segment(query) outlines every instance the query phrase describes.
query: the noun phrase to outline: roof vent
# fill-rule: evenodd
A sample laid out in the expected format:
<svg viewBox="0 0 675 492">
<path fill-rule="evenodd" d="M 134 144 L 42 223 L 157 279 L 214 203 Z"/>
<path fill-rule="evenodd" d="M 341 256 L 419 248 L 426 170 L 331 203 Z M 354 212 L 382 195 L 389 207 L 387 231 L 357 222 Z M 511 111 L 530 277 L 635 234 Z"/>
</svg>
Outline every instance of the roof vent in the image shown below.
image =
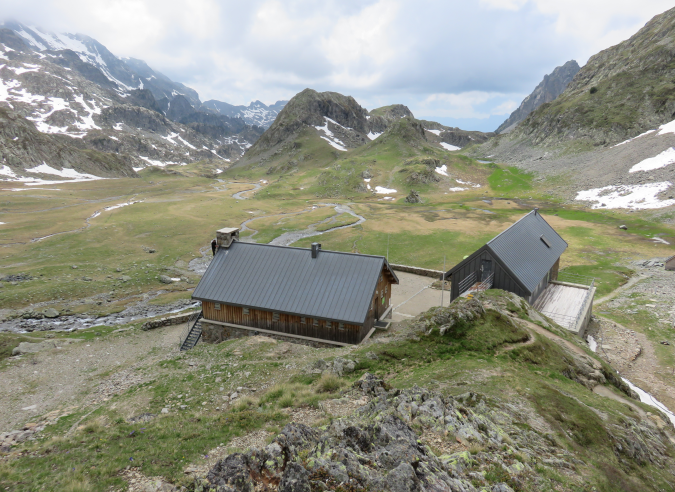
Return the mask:
<svg viewBox="0 0 675 492">
<path fill-rule="evenodd" d="M 551 248 L 551 244 L 547 238 L 546 239 L 545 235 L 541 235 L 540 238 L 543 243 L 549 248 Z"/>
<path fill-rule="evenodd" d="M 311 246 L 311 256 L 314 260 L 315 259 L 318 257 L 318 254 L 321 249 L 321 244 L 319 243 L 312 243 Z"/>
</svg>

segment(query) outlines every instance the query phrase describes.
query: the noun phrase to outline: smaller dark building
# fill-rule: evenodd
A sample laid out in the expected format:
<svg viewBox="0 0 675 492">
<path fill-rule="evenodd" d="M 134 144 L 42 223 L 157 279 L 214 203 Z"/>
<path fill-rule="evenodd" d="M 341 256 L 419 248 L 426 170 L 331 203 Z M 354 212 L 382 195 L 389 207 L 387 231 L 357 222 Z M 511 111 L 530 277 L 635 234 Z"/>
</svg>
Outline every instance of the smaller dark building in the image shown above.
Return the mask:
<svg viewBox="0 0 675 492">
<path fill-rule="evenodd" d="M 675 255 L 666 260 L 665 263 L 665 270 L 671 271 L 675 271 Z"/>
<path fill-rule="evenodd" d="M 451 278 L 451 301 L 470 290 L 485 290 L 489 288 L 501 289 L 515 293 L 533 304 L 546 288 L 550 282 L 557 279 L 560 258 L 568 245 L 535 209 L 529 213 L 446 273 L 446 278 Z"/>
<path fill-rule="evenodd" d="M 201 301 L 203 316 L 202 325 L 204 342 L 214 342 L 255 333 L 326 342 L 340 345 L 360 343 L 375 328 L 376 323 L 390 314 L 391 284 L 398 284 L 398 279 L 384 257 L 321 250 L 321 245 L 314 243 L 310 249 L 238 242 L 238 229 L 221 229 L 217 235 L 218 247 L 215 256 L 191 297 Z"/>
</svg>

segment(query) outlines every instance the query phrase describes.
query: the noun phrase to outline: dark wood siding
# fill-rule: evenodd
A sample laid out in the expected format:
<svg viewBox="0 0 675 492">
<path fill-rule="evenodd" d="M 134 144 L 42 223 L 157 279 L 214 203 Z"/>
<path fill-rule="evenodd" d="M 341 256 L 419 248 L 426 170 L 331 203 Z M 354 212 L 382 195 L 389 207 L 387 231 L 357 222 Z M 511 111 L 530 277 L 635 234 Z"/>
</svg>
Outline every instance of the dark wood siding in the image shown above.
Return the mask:
<svg viewBox="0 0 675 492">
<path fill-rule="evenodd" d="M 541 295 L 548 285 L 550 272 L 547 272 L 547 275 L 542 279 L 528 299 L 527 299 L 530 304 L 534 304 L 540 295 Z"/>
<path fill-rule="evenodd" d="M 234 324 L 254 328 L 259 328 L 289 334 L 329 340 L 345 343 L 355 344 L 360 342 L 362 329 L 361 325 L 344 324 L 341 329 L 338 321 L 317 320 L 318 327 L 314 325 L 315 319 L 305 317 L 305 323 L 301 323 L 301 316 L 292 315 L 278 312 L 278 320 L 274 319 L 274 313 L 270 311 L 257 310 L 252 308 L 248 309 L 249 314 L 244 314 L 244 307 L 220 304 L 220 310 L 215 309 L 215 303 L 203 300 L 202 307 L 204 319 Z"/>
<path fill-rule="evenodd" d="M 499 260 L 491 255 L 487 248 L 483 247 L 466 260 L 456 271 L 453 271 L 451 281 L 451 301 L 460 296 L 459 287 L 459 283 L 470 275 L 475 272 L 477 280 L 480 280 L 480 269 L 483 260 L 489 260 L 493 262 L 493 270 L 494 274 L 493 281 L 493 288 L 500 289 L 515 293 L 522 297 L 527 298 L 530 294 L 520 286 L 503 266 Z"/>
</svg>

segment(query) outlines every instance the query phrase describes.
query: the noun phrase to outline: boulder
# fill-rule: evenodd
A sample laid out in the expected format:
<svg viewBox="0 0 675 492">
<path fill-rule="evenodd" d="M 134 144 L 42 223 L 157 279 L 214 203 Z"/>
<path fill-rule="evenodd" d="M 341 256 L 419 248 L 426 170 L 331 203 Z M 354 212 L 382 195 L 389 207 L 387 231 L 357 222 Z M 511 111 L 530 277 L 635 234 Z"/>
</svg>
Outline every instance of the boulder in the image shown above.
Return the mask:
<svg viewBox="0 0 675 492">
<path fill-rule="evenodd" d="M 339 376 L 343 376 L 344 374 L 348 374 L 353 372 L 355 368 L 355 362 L 351 360 L 340 357 L 336 357 L 333 362 L 333 366 L 332 370 L 335 374 Z"/>
<path fill-rule="evenodd" d="M 422 200 L 418 192 L 414 190 L 411 190 L 409 194 L 406 198 L 405 201 L 408 203 L 422 203 Z"/>
<path fill-rule="evenodd" d="M 59 317 L 59 313 L 56 309 L 52 308 L 47 308 L 43 313 L 45 317 L 50 318 L 55 318 Z"/>
<path fill-rule="evenodd" d="M 172 279 L 169 277 L 165 275 L 160 275 L 159 278 L 160 282 L 164 283 L 165 284 L 169 284 L 173 283 Z"/>
</svg>

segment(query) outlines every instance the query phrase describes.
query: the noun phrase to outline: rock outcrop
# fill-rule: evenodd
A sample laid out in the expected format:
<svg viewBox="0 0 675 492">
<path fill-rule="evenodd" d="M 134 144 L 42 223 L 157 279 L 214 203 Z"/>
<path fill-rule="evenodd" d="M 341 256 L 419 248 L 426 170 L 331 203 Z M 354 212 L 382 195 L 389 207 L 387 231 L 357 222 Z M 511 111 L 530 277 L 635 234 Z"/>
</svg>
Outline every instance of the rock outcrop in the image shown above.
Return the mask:
<svg viewBox="0 0 675 492">
<path fill-rule="evenodd" d="M 371 400 L 348 418 L 335 419 L 325 427 L 314 429 L 300 423 L 291 423 L 265 448 L 232 454 L 219 461 L 195 487 L 197 491 L 215 490 L 225 492 L 264 490 L 290 492 L 322 490 L 373 490 L 404 492 L 438 490 L 473 492 L 519 490 L 543 468 L 560 469 L 573 473 L 577 466 L 586 465 L 558 443 L 555 437 L 522 424 L 522 410 L 512 405 L 492 400 L 488 402 L 481 395 L 470 392 L 451 398 L 418 386 L 405 390 L 389 389 L 385 383 L 367 372 L 355 385 L 355 390 Z M 616 427 L 608 431 L 618 456 L 636 463 L 664 466 L 669 459 L 667 437 L 654 426 L 631 419 L 623 428 Z M 443 450 L 434 450 L 430 444 L 442 440 L 456 442 Z M 468 452 L 464 446 L 476 446 L 477 452 Z"/>
<path fill-rule="evenodd" d="M 551 74 L 545 75 L 543 80 L 537 86 L 532 93 L 525 98 L 514 112 L 512 112 L 508 119 L 497 128 L 496 133 L 507 133 L 511 131 L 532 112 L 544 104 L 555 100 L 566 88 L 580 69 L 579 65 L 574 59 L 561 66 L 555 68 Z"/>
</svg>

